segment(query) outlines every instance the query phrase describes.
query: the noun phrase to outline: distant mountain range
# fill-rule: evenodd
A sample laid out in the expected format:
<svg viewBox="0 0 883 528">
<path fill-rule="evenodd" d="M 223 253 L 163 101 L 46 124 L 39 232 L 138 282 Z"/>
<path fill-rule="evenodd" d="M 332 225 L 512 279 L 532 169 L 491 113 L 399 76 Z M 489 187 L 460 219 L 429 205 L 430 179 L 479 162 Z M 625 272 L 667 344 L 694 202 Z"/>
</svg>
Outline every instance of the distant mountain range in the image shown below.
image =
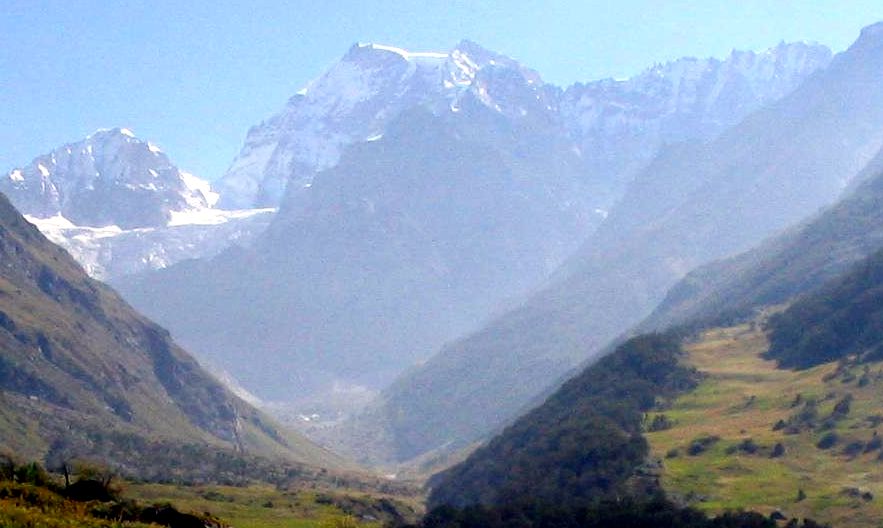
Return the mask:
<svg viewBox="0 0 883 528">
<path fill-rule="evenodd" d="M 735 51 L 725 60 L 685 58 L 654 66 L 630 79 L 578 83 L 563 89 L 544 83 L 539 74 L 502 55 L 485 49 L 473 42 L 463 41 L 448 52 L 417 53 L 377 44 L 355 44 L 339 62 L 289 100 L 283 111 L 249 130 L 243 148 L 217 186 L 222 206 L 230 208 L 275 207 L 282 202 L 289 185 L 295 195 L 310 184 L 315 174 L 335 165 L 346 146 L 376 137 L 403 111 L 421 105 L 440 111 L 457 111 L 461 99 L 470 93 L 486 106 L 510 118 L 529 111 L 545 111 L 564 129 L 586 163 L 588 182 L 595 184 L 597 204 L 610 205 L 635 173 L 650 161 L 662 145 L 673 142 L 714 137 L 752 111 L 787 94 L 830 60 L 831 51 L 822 45 L 786 42 L 763 52 Z M 525 93 L 520 87 L 526 81 L 534 90 Z"/>
<path fill-rule="evenodd" d="M 686 58 L 653 67 L 628 80 L 604 80 L 560 88 L 544 83 L 537 72 L 466 40 L 447 53 L 417 53 L 379 44 L 355 44 L 337 64 L 292 98 L 281 112 L 249 131 L 242 150 L 213 189 L 176 168 L 160 150 L 123 129 L 100 132 L 10 172 L 0 186 L 46 234 L 72 252 L 91 274 L 113 282 L 134 304 L 167 327 L 187 347 L 267 401 L 299 401 L 297 409 L 312 410 L 333 391 L 372 391 L 385 387 L 400 373 L 482 324 L 551 280 L 552 287 L 533 296 L 563 307 L 585 295 L 596 297 L 590 324 L 576 332 L 542 333 L 563 323 L 541 309 L 527 319 L 544 337 L 533 348 L 486 332 L 494 351 L 483 351 L 484 365 L 473 365 L 472 351 L 450 352 L 471 340 L 457 342 L 388 388 L 345 448 L 387 460 L 404 460 L 444 445 L 457 446 L 486 434 L 606 340 L 638 319 L 687 268 L 739 245 L 723 241 L 707 255 L 686 258 L 674 270 L 643 272 L 644 256 L 626 257 L 617 240 L 642 248 L 635 226 L 656 212 L 654 198 L 666 207 L 707 199 L 689 194 L 711 181 L 713 170 L 694 172 L 692 163 L 718 148 L 737 158 L 743 118 L 782 99 L 829 66 L 831 51 L 813 43 L 782 44 L 764 52 L 733 52 L 726 60 Z M 833 198 L 835 192 L 821 176 L 819 187 L 806 186 L 807 199 L 784 214 L 757 219 L 757 233 L 747 230 L 742 245 Z M 613 289 L 638 273 L 649 289 L 639 292 L 639 302 L 603 301 L 602 290 L 560 278 L 580 275 Z M 455 404 L 476 386 L 497 403 L 476 406 Z M 521 309 L 502 318 L 514 330 L 525 322 Z M 361 446 L 367 434 L 383 445 Z M 570 316 L 564 326 L 579 324 L 580 317 Z M 646 244 L 661 245 L 670 233 Z M 459 407 L 450 414 L 440 402 Z M 512 387 L 499 395 L 498 383 Z M 673 263 L 682 257 L 672 248 Z"/>
<path fill-rule="evenodd" d="M 244 148 L 217 186 L 222 206 L 280 205 L 280 213 L 265 234 L 246 251 L 232 251 L 208 261 L 183 264 L 120 286 L 129 299 L 165 325 L 190 348 L 231 373 L 264 399 L 293 400 L 336 386 L 382 387 L 408 366 L 431 355 L 441 345 L 474 328 L 493 313 L 542 283 L 602 220 L 627 173 L 608 171 L 613 158 L 633 151 L 629 170 L 645 163 L 664 142 L 683 137 L 709 138 L 753 109 L 774 99 L 829 62 L 830 52 L 825 47 L 803 44 L 783 45 L 761 54 L 735 53 L 725 61 L 687 59 L 656 68 L 629 82 L 608 81 L 562 90 L 544 83 L 536 72 L 468 41 L 445 53 L 414 53 L 386 46 L 356 45 L 322 76 L 290 100 L 284 111 L 250 131 Z M 640 152 L 614 139 L 637 136 L 645 146 Z M 724 119 L 718 105 L 730 106 L 734 98 L 741 103 Z M 259 349 L 262 363 L 240 360 Z"/>
</svg>

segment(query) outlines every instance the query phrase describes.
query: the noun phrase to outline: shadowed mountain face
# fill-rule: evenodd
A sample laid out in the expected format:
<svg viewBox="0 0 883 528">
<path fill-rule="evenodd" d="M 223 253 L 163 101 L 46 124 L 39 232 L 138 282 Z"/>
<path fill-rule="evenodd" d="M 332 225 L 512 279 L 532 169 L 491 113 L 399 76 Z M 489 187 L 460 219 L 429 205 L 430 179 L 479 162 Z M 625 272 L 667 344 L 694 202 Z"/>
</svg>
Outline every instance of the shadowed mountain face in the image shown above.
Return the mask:
<svg viewBox="0 0 883 528">
<path fill-rule="evenodd" d="M 576 246 L 598 217 L 591 211 L 585 187 L 579 182 L 581 163 L 543 110 L 530 111 L 515 122 L 488 110 L 481 102 L 465 97 L 457 114 L 435 115 L 421 109 L 403 113 L 381 139 L 352 146 L 336 167 L 316 176 L 307 194 L 293 191 L 266 233 L 249 250 L 225 253 L 210 262 L 191 262 L 121 286 L 129 299 L 164 324 L 170 325 L 179 339 L 231 373 L 259 396 L 276 400 L 295 399 L 340 382 L 377 387 L 454 336 L 471 329 L 509 297 L 521 294 L 545 278 Z"/>
<path fill-rule="evenodd" d="M 601 346 L 647 316 L 674 283 L 695 266 L 745 249 L 832 202 L 883 146 L 883 54 L 883 26 L 868 27 L 849 50 L 835 57 L 830 67 L 807 80 L 799 89 L 768 108 L 757 112 L 709 144 L 668 147 L 633 183 L 620 203 L 567 266 L 556 283 L 472 335 L 450 345 L 417 370 L 405 375 L 385 392 L 380 403 L 355 425 L 367 432 L 360 436 L 387 439 L 380 451 L 396 460 L 406 460 L 434 448 L 463 446 L 490 433 L 515 414 L 546 386 L 577 364 L 597 354 Z"/>
<path fill-rule="evenodd" d="M 672 287 L 663 301 L 640 328 L 661 328 L 694 320 L 714 321 L 745 317 L 757 307 L 784 302 L 795 295 L 812 290 L 845 270 L 859 260 L 883 248 L 883 151 L 867 167 L 854 187 L 844 199 L 785 232 L 742 254 L 703 266 L 693 271 Z"/>
<path fill-rule="evenodd" d="M 257 455 L 306 464 L 340 464 L 335 458 L 306 441 L 280 432 L 268 419 L 228 391 L 173 342 L 166 331 L 135 312 L 111 290 L 88 277 L 66 252 L 48 241 L 11 206 L 4 196 L 0 198 L 0 342 L 0 445 L 24 457 L 54 461 L 76 457 L 93 457 L 137 475 L 157 471 L 150 466 L 158 462 L 142 451 L 161 445 L 170 460 L 186 451 Z"/>
</svg>

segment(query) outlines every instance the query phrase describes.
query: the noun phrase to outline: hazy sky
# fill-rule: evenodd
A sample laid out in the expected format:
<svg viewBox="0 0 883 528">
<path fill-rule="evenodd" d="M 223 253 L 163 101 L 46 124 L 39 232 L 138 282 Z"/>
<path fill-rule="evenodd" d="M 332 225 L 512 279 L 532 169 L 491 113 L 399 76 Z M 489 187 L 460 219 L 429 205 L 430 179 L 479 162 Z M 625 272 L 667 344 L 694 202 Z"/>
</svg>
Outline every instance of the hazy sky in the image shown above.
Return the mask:
<svg viewBox="0 0 883 528">
<path fill-rule="evenodd" d="M 402 2 L 360 0 L 271 2 L 267 1 L 128 0 L 0 0 L 0 168 L 3 172 L 61 144 L 78 139 L 101 127 L 125 126 L 162 147 L 182 167 L 211 180 L 221 175 L 238 151 L 248 127 L 275 113 L 292 94 L 341 56 L 353 42 L 379 42 L 417 50 L 446 50 L 466 37 L 538 70 L 546 80 L 558 84 L 632 75 L 652 64 L 685 56 L 725 56 L 732 49 L 764 49 L 784 40 L 811 40 L 826 44 L 839 52 L 850 44 L 863 26 L 883 19 L 883 3 L 879 0 L 854 1 L 714 0 L 523 1 L 519 0 Z"/>
</svg>

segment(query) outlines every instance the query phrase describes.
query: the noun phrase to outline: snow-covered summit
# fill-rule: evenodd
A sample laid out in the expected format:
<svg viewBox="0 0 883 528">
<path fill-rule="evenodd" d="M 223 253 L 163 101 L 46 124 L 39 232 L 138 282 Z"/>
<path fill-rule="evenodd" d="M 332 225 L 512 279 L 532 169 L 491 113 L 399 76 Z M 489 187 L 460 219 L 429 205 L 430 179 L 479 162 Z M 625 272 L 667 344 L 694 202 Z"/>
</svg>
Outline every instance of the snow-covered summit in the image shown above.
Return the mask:
<svg viewBox="0 0 883 528">
<path fill-rule="evenodd" d="M 266 228 L 275 213 L 273 209 L 230 211 L 214 208 L 218 197 L 208 182 L 176 167 L 162 149 L 153 143 L 139 139 L 132 130 L 124 128 L 98 130 L 80 141 L 67 144 L 35 159 L 27 166 L 9 171 L 4 177 L 0 172 L 0 190 L 8 196 L 16 207 L 51 240 L 65 248 L 91 276 L 103 280 L 113 280 L 147 270 L 162 268 L 186 259 L 210 258 L 233 244 L 246 246 Z"/>
<path fill-rule="evenodd" d="M 708 139 L 745 117 L 748 113 L 791 92 L 808 75 L 830 62 L 832 52 L 823 46 L 807 43 L 784 43 L 763 52 L 734 51 L 725 60 L 686 58 L 652 67 L 631 78 L 622 81 L 609 79 L 574 85 L 564 90 L 545 84 L 538 73 L 466 39 L 447 52 L 416 52 L 382 44 L 354 44 L 338 62 L 290 99 L 282 111 L 249 131 L 242 149 L 218 184 L 222 206 L 230 208 L 278 206 L 287 188 L 296 193 L 309 187 L 316 172 L 335 166 L 346 145 L 380 137 L 388 124 L 406 108 L 419 105 L 437 112 L 459 112 L 464 98 L 471 98 L 513 120 L 539 113 L 561 125 L 590 167 L 609 180 L 613 193 L 665 143 L 687 139 Z"/>
<path fill-rule="evenodd" d="M 206 182 L 177 168 L 161 150 L 151 143 L 138 139 L 131 130 L 125 128 L 99 129 L 81 141 L 67 144 L 36 158 L 27 166 L 10 171 L 5 178 L 0 177 L 0 188 L 22 213 L 39 218 L 64 217 L 75 225 L 88 226 L 116 226 L 131 228 L 166 225 L 174 211 L 196 210 L 211 207 L 217 198 Z"/>
<path fill-rule="evenodd" d="M 507 104 L 512 82 L 536 91 L 544 85 L 539 75 L 507 57 L 491 52 L 470 41 L 464 41 L 448 52 L 414 52 L 391 46 L 376 44 L 356 44 L 334 65 L 290 99 L 282 111 L 249 131 L 242 150 L 218 185 L 222 206 L 232 208 L 278 205 L 287 186 L 302 188 L 310 184 L 315 173 L 335 165 L 344 146 L 381 135 L 387 124 L 405 109 L 418 105 L 427 106 L 439 111 L 456 111 L 462 98 L 470 94 L 494 110 L 517 116 L 525 111 L 521 108 L 512 108 Z"/>
<path fill-rule="evenodd" d="M 706 140 L 714 137 L 762 106 L 780 99 L 795 89 L 810 75 L 830 63 L 833 54 L 826 46 L 805 42 L 783 43 L 764 51 L 733 51 L 723 60 L 712 58 L 685 58 L 653 66 L 631 78 L 623 80 L 606 79 L 584 84 L 578 83 L 566 89 L 561 99 L 561 116 L 586 160 L 597 169 L 595 173 L 609 177 L 614 188 L 623 186 L 664 144 L 688 140 Z"/>
</svg>

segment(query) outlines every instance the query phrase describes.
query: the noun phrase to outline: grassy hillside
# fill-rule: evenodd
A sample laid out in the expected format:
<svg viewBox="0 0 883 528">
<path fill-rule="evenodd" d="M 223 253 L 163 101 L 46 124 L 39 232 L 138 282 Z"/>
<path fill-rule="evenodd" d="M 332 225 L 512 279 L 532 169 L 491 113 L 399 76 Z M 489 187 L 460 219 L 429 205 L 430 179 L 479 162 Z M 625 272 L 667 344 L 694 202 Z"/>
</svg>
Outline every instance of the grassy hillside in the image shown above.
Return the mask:
<svg viewBox="0 0 883 528">
<path fill-rule="evenodd" d="M 518 420 L 495 438 L 468 457 L 466 461 L 442 473 L 433 481 L 430 505 L 467 506 L 471 504 L 502 505 L 536 501 L 540 503 L 579 506 L 595 503 L 599 498 L 621 495 L 632 489 L 647 488 L 651 494 L 656 486 L 631 479 L 647 457 L 648 447 L 640 432 L 643 413 L 658 406 L 659 402 L 691 387 L 696 381 L 693 371 L 678 364 L 681 352 L 678 338 L 672 335 L 648 335 L 634 338 L 619 346 L 616 351 L 565 384 L 542 405 Z"/>
<path fill-rule="evenodd" d="M 281 488 L 265 485 L 237 486 L 188 486 L 168 484 L 131 483 L 118 480 L 112 473 L 96 466 L 68 466 L 68 476 L 48 473 L 36 463 L 16 464 L 10 457 L 0 454 L 0 526 L 7 528 L 53 528 L 84 527 L 93 528 L 167 526 L 174 528 L 222 528 L 232 526 L 240 528 L 288 527 L 295 528 L 378 528 L 382 525 L 401 525 L 417 519 L 418 507 L 415 496 L 363 492 L 336 485 L 311 485 L 297 488 Z"/>
<path fill-rule="evenodd" d="M 89 278 L 67 253 L 47 240 L 13 208 L 4 197 L 0 196 L 0 409 L 0 446 L 27 459 L 45 461 L 50 467 L 75 457 L 105 461 L 126 474 L 147 478 L 198 480 L 242 480 L 279 472 L 290 475 L 307 472 L 306 467 L 350 468 L 346 462 L 303 438 L 280 429 L 271 420 L 234 395 L 172 341 L 166 331 L 137 313 L 106 286 Z"/>
<path fill-rule="evenodd" d="M 768 348 L 767 338 L 757 323 L 709 330 L 685 346 L 684 361 L 705 376 L 696 389 L 675 399 L 669 408 L 646 415 L 645 435 L 654 458 L 662 461 L 661 482 L 667 493 L 709 513 L 748 507 L 767 513 L 778 510 L 790 517 L 809 517 L 841 527 L 873 525 L 883 517 L 883 453 L 878 433 L 883 417 L 883 363 L 852 364 L 834 362 L 799 371 L 778 369 L 775 362 L 761 358 Z"/>
<path fill-rule="evenodd" d="M 170 502 L 185 511 L 206 512 L 238 528 L 344 528 L 358 525 L 375 528 L 388 524 L 399 525 L 415 520 L 421 508 L 416 497 L 367 493 L 341 488 L 335 489 L 284 489 L 263 485 L 243 487 L 219 486 L 178 486 L 159 484 L 132 484 L 127 487 L 125 495 L 148 504 Z"/>
</svg>

